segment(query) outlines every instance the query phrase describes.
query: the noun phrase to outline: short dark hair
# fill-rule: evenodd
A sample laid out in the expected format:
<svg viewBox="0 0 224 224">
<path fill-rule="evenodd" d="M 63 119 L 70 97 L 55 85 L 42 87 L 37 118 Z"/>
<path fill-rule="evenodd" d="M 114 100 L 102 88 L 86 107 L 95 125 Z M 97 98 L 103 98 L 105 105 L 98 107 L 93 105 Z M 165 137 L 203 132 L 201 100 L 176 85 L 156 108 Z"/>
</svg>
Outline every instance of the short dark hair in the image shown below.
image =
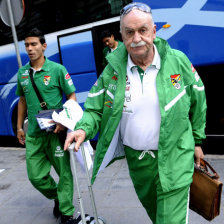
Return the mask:
<svg viewBox="0 0 224 224">
<path fill-rule="evenodd" d="M 46 42 L 45 38 L 42 32 L 37 28 L 34 28 L 27 32 L 26 36 L 25 34 L 25 39 L 29 37 L 38 37 L 40 41 L 41 44 L 47 43 Z"/>
<path fill-rule="evenodd" d="M 106 30 L 104 30 L 101 34 L 101 40 L 102 40 L 107 37 L 111 37 L 111 35 L 114 35 L 113 32 L 112 32 L 108 29 Z"/>
</svg>

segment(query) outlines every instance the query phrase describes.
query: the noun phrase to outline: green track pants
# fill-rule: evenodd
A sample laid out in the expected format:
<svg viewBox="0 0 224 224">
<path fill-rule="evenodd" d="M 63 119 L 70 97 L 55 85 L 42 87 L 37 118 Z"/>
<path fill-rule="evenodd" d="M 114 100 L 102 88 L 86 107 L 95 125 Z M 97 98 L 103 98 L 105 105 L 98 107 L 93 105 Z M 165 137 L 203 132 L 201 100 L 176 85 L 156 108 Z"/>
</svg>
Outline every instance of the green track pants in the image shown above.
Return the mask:
<svg viewBox="0 0 224 224">
<path fill-rule="evenodd" d="M 158 167 L 158 151 L 153 151 L 152 150 L 153 154 L 148 153 L 144 153 L 144 151 L 137 151 L 125 146 L 125 152 L 129 169 L 130 176 L 134 185 L 134 187 L 139 199 L 146 210 L 150 218 L 154 224 L 188 224 L 188 210 L 189 188 L 189 184 L 185 187 L 168 192 L 163 192 L 159 178 Z M 155 158 L 152 158 L 154 154 Z"/>
<path fill-rule="evenodd" d="M 69 155 L 68 151 L 64 152 L 63 145 L 60 140 L 57 134 L 51 133 L 46 133 L 46 135 L 39 137 L 33 137 L 26 135 L 26 157 L 27 169 L 28 177 L 33 186 L 49 199 L 54 199 L 59 201 L 59 209 L 63 215 L 73 215 L 74 211 L 73 200 L 73 177 L 71 172 Z M 58 185 L 50 175 L 51 166 L 53 166 L 55 170 L 59 177 Z"/>
</svg>

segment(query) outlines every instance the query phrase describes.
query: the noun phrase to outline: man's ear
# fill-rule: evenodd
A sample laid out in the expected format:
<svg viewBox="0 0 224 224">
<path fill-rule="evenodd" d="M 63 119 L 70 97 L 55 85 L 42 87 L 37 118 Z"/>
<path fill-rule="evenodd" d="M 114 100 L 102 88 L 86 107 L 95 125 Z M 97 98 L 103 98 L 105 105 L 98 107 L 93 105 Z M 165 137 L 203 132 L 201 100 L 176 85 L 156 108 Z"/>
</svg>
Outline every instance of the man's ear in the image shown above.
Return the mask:
<svg viewBox="0 0 224 224">
<path fill-rule="evenodd" d="M 42 44 L 44 51 L 47 47 L 47 43 L 43 43 L 45 44 Z"/>
<path fill-rule="evenodd" d="M 157 27 L 154 23 L 153 30 L 154 40 L 156 37 L 156 27 Z"/>
</svg>

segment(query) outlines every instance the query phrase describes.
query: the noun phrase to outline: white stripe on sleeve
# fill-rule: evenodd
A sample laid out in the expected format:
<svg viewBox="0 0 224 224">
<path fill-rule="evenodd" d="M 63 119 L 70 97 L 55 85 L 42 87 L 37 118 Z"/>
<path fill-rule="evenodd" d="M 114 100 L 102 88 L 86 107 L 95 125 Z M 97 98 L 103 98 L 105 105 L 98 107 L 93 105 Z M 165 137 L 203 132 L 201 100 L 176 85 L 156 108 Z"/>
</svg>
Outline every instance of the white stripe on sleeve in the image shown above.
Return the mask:
<svg viewBox="0 0 224 224">
<path fill-rule="evenodd" d="M 105 89 L 101 89 L 101 90 L 95 93 L 88 93 L 88 97 L 95 97 L 100 95 L 105 92 Z"/>
<path fill-rule="evenodd" d="M 204 90 L 204 86 L 198 87 L 200 86 L 194 85 L 193 84 L 193 88 L 197 89 L 199 91 L 203 91 Z"/>
</svg>

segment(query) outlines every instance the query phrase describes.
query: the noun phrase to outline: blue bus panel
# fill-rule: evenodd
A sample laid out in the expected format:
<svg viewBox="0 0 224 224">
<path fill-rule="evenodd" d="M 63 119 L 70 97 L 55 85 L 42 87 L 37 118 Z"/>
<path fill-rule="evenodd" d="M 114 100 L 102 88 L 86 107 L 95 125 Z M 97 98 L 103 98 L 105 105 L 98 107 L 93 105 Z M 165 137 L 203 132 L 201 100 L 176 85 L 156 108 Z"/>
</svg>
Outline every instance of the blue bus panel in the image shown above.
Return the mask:
<svg viewBox="0 0 224 224">
<path fill-rule="evenodd" d="M 158 0 L 154 1 L 150 0 L 141 0 L 152 8 L 152 12 L 155 24 L 157 25 L 157 36 L 158 36 L 168 41 L 172 48 L 180 50 L 184 52 L 195 66 L 209 65 L 216 64 L 220 64 L 224 62 L 224 55 L 223 51 L 224 41 L 223 35 L 224 35 L 224 0 L 170 0 L 166 1 L 162 0 Z M 170 24 L 170 28 L 163 28 L 163 24 Z"/>
</svg>

